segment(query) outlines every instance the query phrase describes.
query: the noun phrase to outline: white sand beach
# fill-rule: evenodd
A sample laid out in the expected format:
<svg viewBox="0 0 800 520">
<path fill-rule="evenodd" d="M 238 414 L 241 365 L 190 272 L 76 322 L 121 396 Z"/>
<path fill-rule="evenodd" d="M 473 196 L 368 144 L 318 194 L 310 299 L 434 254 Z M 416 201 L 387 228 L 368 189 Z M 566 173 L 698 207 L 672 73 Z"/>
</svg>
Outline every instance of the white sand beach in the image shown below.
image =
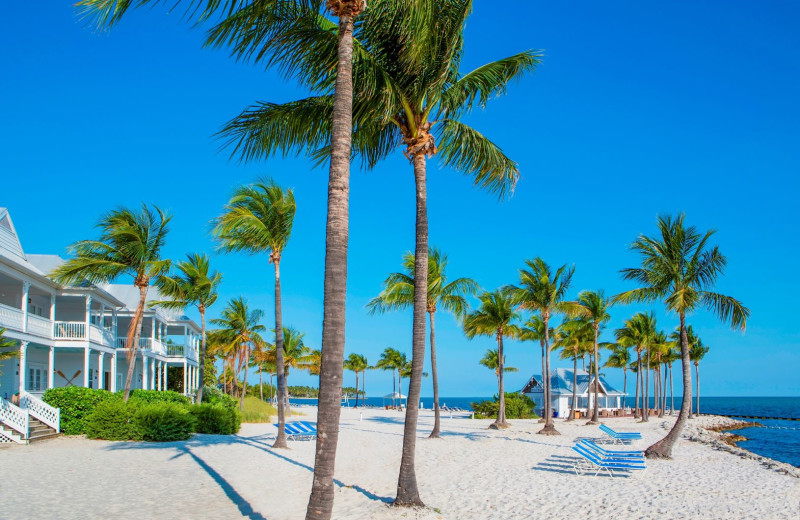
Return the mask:
<svg viewBox="0 0 800 520">
<path fill-rule="evenodd" d="M 524 519 L 536 517 L 573 519 L 728 518 L 793 519 L 800 517 L 800 478 L 776 471 L 755 458 L 744 458 L 699 442 L 683 439 L 676 445 L 673 461 L 649 461 L 645 474 L 617 478 L 577 475 L 572 471 L 573 453 L 569 448 L 577 437 L 602 437 L 597 427 L 557 421 L 560 438 L 534 435 L 540 426 L 536 421 L 514 420 L 509 431 L 487 431 L 489 421 L 444 418 L 442 440 L 424 439 L 432 423 L 431 411 L 422 411 L 417 448 L 417 474 L 426 510 L 395 509 L 386 505 L 394 496 L 402 442 L 402 413 L 389 411 L 344 409 L 336 470 L 338 489 L 333 517 L 337 519 Z M 289 451 L 270 449 L 276 430 L 271 425 L 245 424 L 238 436 L 197 435 L 187 442 L 158 444 L 93 441 L 80 437 L 64 437 L 27 446 L 0 447 L 0 466 L 13 471 L 15 485 L 0 488 L 0 518 L 173 518 L 200 519 L 245 518 L 274 520 L 303 519 L 312 477 L 314 441 L 294 441 Z M 634 445 L 642 449 L 665 433 L 665 427 L 674 419 L 666 418 L 639 425 L 631 419 L 609 419 L 604 422 L 622 431 L 642 431 L 644 439 Z M 714 422 L 714 418 L 694 419 L 686 434 L 698 435 L 697 426 Z M 314 408 L 301 409 L 313 420 Z"/>
</svg>

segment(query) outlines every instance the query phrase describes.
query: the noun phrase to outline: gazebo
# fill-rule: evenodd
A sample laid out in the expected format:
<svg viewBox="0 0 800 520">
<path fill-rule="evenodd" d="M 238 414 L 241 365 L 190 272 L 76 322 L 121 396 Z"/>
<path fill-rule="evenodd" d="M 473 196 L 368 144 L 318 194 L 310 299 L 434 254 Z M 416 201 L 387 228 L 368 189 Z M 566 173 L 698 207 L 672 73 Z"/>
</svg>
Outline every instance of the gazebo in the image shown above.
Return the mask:
<svg viewBox="0 0 800 520">
<path fill-rule="evenodd" d="M 383 402 L 384 408 L 390 407 L 386 403 L 387 399 L 391 401 L 391 406 L 395 406 L 395 401 L 399 399 L 401 408 L 404 407 L 402 400 L 407 399 L 407 396 L 402 394 L 398 392 L 394 392 L 383 396 Z"/>
</svg>

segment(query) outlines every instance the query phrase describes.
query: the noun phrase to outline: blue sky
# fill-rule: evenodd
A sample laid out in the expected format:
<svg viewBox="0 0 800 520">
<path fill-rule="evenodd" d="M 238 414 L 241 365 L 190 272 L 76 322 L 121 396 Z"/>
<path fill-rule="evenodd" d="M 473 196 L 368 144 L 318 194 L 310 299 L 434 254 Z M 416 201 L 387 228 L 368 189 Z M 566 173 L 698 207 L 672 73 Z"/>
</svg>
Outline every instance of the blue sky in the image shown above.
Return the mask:
<svg viewBox="0 0 800 520">
<path fill-rule="evenodd" d="M 704 395 L 800 395 L 800 335 L 789 303 L 800 286 L 797 258 L 800 253 L 793 208 L 798 194 L 800 91 L 798 5 L 787 2 L 518 2 L 501 10 L 479 1 L 467 26 L 464 71 L 527 48 L 543 49 L 546 58 L 536 72 L 469 119 L 520 164 L 521 180 L 513 197 L 503 202 L 474 189 L 467 178 L 429 162 L 430 242 L 450 254 L 450 277 L 471 276 L 487 290 L 514 281 L 525 259 L 540 255 L 551 264 L 576 264 L 572 295 L 583 289 L 604 289 L 609 295 L 631 287 L 619 278 L 619 268 L 636 265 L 637 259 L 627 248 L 639 233 L 653 233 L 656 214 L 686 212 L 689 223 L 718 230 L 716 241 L 730 262 L 717 290 L 740 298 L 753 312 L 746 333 L 734 332 L 703 311 L 688 319 L 711 350 L 701 367 Z M 68 1 L 10 3 L 3 10 L 8 23 L 0 34 L 0 114 L 0 205 L 9 207 L 27 253 L 62 253 L 69 243 L 94 236 L 93 225 L 103 210 L 148 201 L 174 213 L 166 255 L 176 259 L 192 251 L 212 251 L 208 222 L 219 213 L 233 187 L 265 174 L 294 189 L 299 206 L 293 236 L 283 260 L 284 322 L 306 332 L 309 346 L 320 344 L 327 170 L 314 168 L 303 158 L 276 159 L 244 165 L 230 160 L 213 136 L 223 123 L 255 100 L 282 102 L 304 96 L 304 92 L 269 70 L 232 61 L 225 51 L 202 49 L 201 34 L 161 7 L 134 12 L 110 32 L 96 34 L 80 23 Z M 414 191 L 411 167 L 399 152 L 371 172 L 353 168 L 346 351 L 363 353 L 374 363 L 385 346 L 410 352 L 410 312 L 374 317 L 363 306 L 379 292 L 386 274 L 399 268 L 402 254 L 414 246 Z M 496 390 L 494 374 L 477 364 L 492 339 L 466 340 L 453 318 L 440 315 L 436 332 L 442 396 L 488 396 Z M 221 300 L 244 294 L 254 306 L 272 314 L 272 270 L 265 257 L 214 256 L 215 266 L 225 274 Z M 521 370 L 507 376 L 507 388 L 519 388 L 540 365 L 538 344 L 507 343 L 507 363 Z M 369 372 L 367 393 L 381 396 L 392 389 L 389 373 Z M 643 306 L 614 308 L 610 331 Z M 671 330 L 678 321 L 655 305 L 661 327 Z M 289 384 L 314 384 L 316 378 L 293 372 Z M 607 368 L 606 375 L 621 386 L 622 373 Z M 422 396 L 431 395 L 430 380 L 425 380 Z"/>
</svg>

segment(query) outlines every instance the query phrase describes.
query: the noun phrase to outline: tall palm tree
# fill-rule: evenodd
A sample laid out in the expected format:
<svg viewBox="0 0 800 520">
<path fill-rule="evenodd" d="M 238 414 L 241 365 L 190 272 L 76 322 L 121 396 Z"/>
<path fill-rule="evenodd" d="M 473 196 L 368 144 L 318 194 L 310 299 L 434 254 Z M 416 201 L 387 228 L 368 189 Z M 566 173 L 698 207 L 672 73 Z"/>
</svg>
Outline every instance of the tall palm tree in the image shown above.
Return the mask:
<svg viewBox="0 0 800 520">
<path fill-rule="evenodd" d="M 202 393 L 205 370 L 206 346 L 206 310 L 217 301 L 218 293 L 218 288 L 222 280 L 222 274 L 211 270 L 208 256 L 204 254 L 190 254 L 185 261 L 178 262 L 175 266 L 180 273 L 176 275 L 164 275 L 157 280 L 156 284 L 162 296 L 169 299 L 151 302 L 150 305 L 156 305 L 170 309 L 182 309 L 189 306 L 195 306 L 200 314 L 201 324 L 201 346 L 199 356 L 199 374 L 198 379 L 201 383 L 196 390 L 196 403 L 202 403 Z"/>
<path fill-rule="evenodd" d="M 314 359 L 311 354 L 312 350 L 305 344 L 304 340 L 305 334 L 292 327 L 284 326 L 282 337 L 282 355 L 278 351 L 276 345 L 270 345 L 268 350 L 269 354 L 268 358 L 271 363 L 278 363 L 280 358 L 283 361 L 284 383 L 282 390 L 279 383 L 278 396 L 279 402 L 283 405 L 287 415 L 290 413 L 289 408 L 288 378 L 291 369 L 309 370 L 313 370 L 314 364 Z"/>
<path fill-rule="evenodd" d="M 520 269 L 520 287 L 513 286 L 514 300 L 522 309 L 539 314 L 544 331 L 545 355 L 545 373 L 543 377 L 545 400 L 545 427 L 537 433 L 545 435 L 561 435 L 555 428 L 552 418 L 552 405 L 550 397 L 550 329 L 549 325 L 551 317 L 558 314 L 563 314 L 569 317 L 579 315 L 584 311 L 578 302 L 570 301 L 565 301 L 566 293 L 569 288 L 574 271 L 574 267 L 561 266 L 554 272 L 548 264 L 538 256 L 532 260 L 526 261 L 526 268 Z"/>
<path fill-rule="evenodd" d="M 310 375 L 314 375 L 319 376 L 321 367 L 322 353 L 321 349 L 310 349 L 307 356 L 308 364 L 307 368 Z"/>
<path fill-rule="evenodd" d="M 599 393 L 598 348 L 600 328 L 612 318 L 608 312 L 611 305 L 610 300 L 604 296 L 603 291 L 585 291 L 579 294 L 578 302 L 582 308 L 581 315 L 591 322 L 592 329 L 594 333 L 594 346 L 592 354 L 594 371 L 594 405 L 592 411 L 592 416 L 587 424 L 599 424 L 599 414 L 598 397 Z"/>
<path fill-rule="evenodd" d="M 615 334 L 618 344 L 626 348 L 633 347 L 637 355 L 636 366 L 636 394 L 634 405 L 634 418 L 639 417 L 639 401 L 640 395 L 643 399 L 642 410 L 642 420 L 647 422 L 648 418 L 647 409 L 648 405 L 646 397 L 644 395 L 644 384 L 642 354 L 648 347 L 655 333 L 656 327 L 655 315 L 651 312 L 646 314 L 640 312 L 624 322 L 624 326 L 616 330 Z"/>
<path fill-rule="evenodd" d="M 375 369 L 388 370 L 392 371 L 393 382 L 392 403 L 393 409 L 395 406 L 395 397 L 396 393 L 395 380 L 396 371 L 399 370 L 403 360 L 404 355 L 394 348 L 388 347 L 382 352 L 379 361 L 375 364 Z"/>
<path fill-rule="evenodd" d="M 479 364 L 493 371 L 497 377 L 498 385 L 498 399 L 503 390 L 502 391 L 501 375 L 501 371 L 500 367 L 502 366 L 502 373 L 509 373 L 518 372 L 518 368 L 506 365 L 505 355 L 502 363 L 499 362 L 498 349 L 487 349 L 487 350 L 483 357 L 479 362 Z"/>
<path fill-rule="evenodd" d="M 168 230 L 167 226 L 171 218 L 155 205 L 152 209 L 144 203 L 138 212 L 125 208 L 113 210 L 103 215 L 97 225 L 101 232 L 98 240 L 85 240 L 74 243 L 67 250 L 75 256 L 55 269 L 49 276 L 59 283 L 69 285 L 84 283 L 97 284 L 110 283 L 124 276 L 131 276 L 133 284 L 139 291 L 139 301 L 127 333 L 128 367 L 125 385 L 124 400 L 128 400 L 135 365 L 148 289 L 152 283 L 157 284 L 160 277 L 167 273 L 171 265 L 170 261 L 160 257 Z"/>
<path fill-rule="evenodd" d="M 254 183 L 236 188 L 223 213 L 215 219 L 213 233 L 219 243 L 219 249 L 225 252 L 236 252 L 243 251 L 252 254 L 268 254 L 269 262 L 274 265 L 275 334 L 278 395 L 283 396 L 287 394 L 284 374 L 280 266 L 282 255 L 291 235 L 296 209 L 296 205 L 292 189 L 284 190 L 272 180 L 261 179 Z M 277 448 L 288 448 L 285 431 L 285 410 L 279 399 L 278 414 L 278 435 L 273 446 Z"/>
<path fill-rule="evenodd" d="M 427 310 L 430 325 L 431 367 L 433 387 L 435 416 L 434 427 L 429 438 L 438 438 L 440 431 L 440 417 L 438 379 L 436 356 L 435 329 L 435 313 L 440 309 L 450 312 L 457 318 L 461 318 L 469 307 L 465 296 L 475 294 L 478 289 L 477 283 L 469 278 L 461 278 L 448 282 L 446 271 L 448 256 L 436 248 L 430 248 L 428 253 Z M 404 272 L 391 273 L 384 282 L 382 292 L 367 304 L 370 313 L 381 313 L 391 310 L 399 310 L 413 307 L 414 299 L 414 289 L 415 255 L 409 252 L 404 255 L 403 260 Z"/>
<path fill-rule="evenodd" d="M 354 372 L 356 377 L 356 401 L 355 406 L 358 408 L 359 404 L 358 395 L 359 397 L 358 388 L 359 374 L 364 373 L 369 366 L 366 357 L 360 354 L 353 353 L 344 361 L 344 368 Z"/>
<path fill-rule="evenodd" d="M 461 119 L 476 106 L 484 107 L 489 99 L 505 92 L 508 84 L 534 68 L 540 55 L 531 51 L 522 52 L 463 74 L 459 70 L 463 53 L 463 28 L 472 6 L 472 0 L 444 0 L 403 2 L 373 0 L 354 30 L 355 49 L 354 58 L 353 142 L 356 152 L 370 168 L 395 150 L 396 143 L 402 143 L 403 153 L 413 166 L 416 192 L 416 235 L 415 258 L 416 283 L 412 351 L 413 371 L 411 380 L 396 505 L 422 505 L 417 488 L 414 461 L 419 391 L 425 346 L 425 328 L 428 242 L 426 174 L 426 159 L 440 152 L 441 163 L 474 177 L 476 184 L 502 195 L 512 188 L 518 176 L 518 167 L 497 146 Z M 335 48 L 331 43 L 329 22 L 321 20 L 297 39 L 281 39 L 281 44 L 312 48 L 317 68 L 295 72 L 307 81 L 315 96 L 281 105 L 263 103 L 249 108 L 229 123 L 221 133 L 242 156 L 260 156 L 277 151 L 313 149 L 318 158 L 326 158 L 333 128 L 329 122 L 333 101 L 328 91 L 335 80 L 333 62 Z M 253 43 L 268 42 L 252 24 L 240 24 L 233 35 L 229 31 L 223 38 L 245 48 L 245 54 L 261 53 Z"/>
<path fill-rule="evenodd" d="M 503 429 L 508 428 L 505 411 L 504 380 L 504 338 L 518 339 L 522 331 L 518 324 L 519 315 L 516 311 L 513 296 L 513 290 L 509 288 L 502 288 L 491 292 L 483 292 L 478 295 L 480 306 L 476 311 L 469 313 L 464 317 L 463 326 L 466 336 L 471 339 L 477 336 L 493 336 L 497 342 L 497 353 L 499 380 L 499 407 L 497 419 L 488 428 Z"/>
<path fill-rule="evenodd" d="M 696 402 L 694 414 L 700 415 L 700 394 L 699 390 L 700 386 L 699 379 L 699 363 L 708 352 L 710 348 L 702 343 L 701 339 L 693 333 L 691 325 L 689 325 L 686 332 L 690 345 L 690 359 L 695 367 L 695 381 L 696 389 L 695 396 Z"/>
<path fill-rule="evenodd" d="M 593 324 L 585 318 L 579 318 L 565 321 L 556 328 L 553 344 L 553 348 L 559 348 L 562 350 L 561 359 L 573 359 L 573 383 L 572 381 L 573 393 L 571 403 L 570 412 L 567 418 L 567 422 L 574 420 L 575 411 L 577 408 L 577 361 L 587 350 L 591 352 L 593 348 Z"/>
<path fill-rule="evenodd" d="M 20 353 L 17 347 L 17 342 L 6 337 L 5 338 L 6 329 L 0 326 L 0 366 L 4 360 L 19 357 Z M 2 371 L 0 371 L 0 375 L 2 375 Z"/>
<path fill-rule="evenodd" d="M 630 347 L 616 343 L 608 346 L 612 353 L 611 354 L 604 364 L 603 367 L 620 368 L 623 370 L 623 394 L 627 396 L 627 371 L 631 362 Z"/>
<path fill-rule="evenodd" d="M 244 369 L 243 386 L 240 395 L 240 408 L 243 409 L 247 386 L 247 376 L 251 358 L 251 353 L 256 346 L 264 346 L 266 343 L 261 335 L 267 329 L 260 322 L 264 315 L 263 311 L 256 309 L 251 310 L 243 297 L 231 299 L 221 313 L 219 318 L 212 319 L 211 323 L 220 328 L 215 331 L 219 344 L 228 345 L 233 353 L 231 367 L 234 375 Z"/>
<path fill-rule="evenodd" d="M 622 269 L 623 279 L 636 281 L 642 286 L 622 293 L 613 298 L 620 303 L 664 301 L 667 310 L 678 314 L 680 322 L 681 357 L 683 373 L 683 397 L 679 418 L 665 438 L 646 449 L 647 457 L 671 458 L 672 448 L 684 427 L 691 408 L 691 373 L 689 345 L 686 333 L 686 315 L 702 308 L 712 311 L 721 321 L 729 323 L 732 328 L 744 330 L 750 311 L 739 300 L 712 291 L 718 277 L 722 274 L 727 263 L 726 257 L 720 253 L 718 246 L 710 247 L 708 243 L 715 231 L 700 232 L 693 226 L 684 226 L 684 214 L 673 217 L 658 217 L 657 224 L 659 235 L 652 237 L 641 235 L 630 248 L 641 256 L 642 267 Z"/>
<path fill-rule="evenodd" d="M 525 323 L 524 327 L 520 336 L 520 340 L 527 341 L 538 341 L 541 348 L 543 403 L 543 409 L 545 404 L 549 399 L 548 393 L 549 386 L 544 383 L 544 378 L 547 372 L 546 367 L 546 352 L 545 341 L 546 337 L 551 337 L 555 334 L 554 329 L 550 326 L 546 335 L 543 319 L 538 315 L 532 315 Z M 542 423 L 546 422 L 545 413 L 543 412 L 539 422 Z"/>
</svg>

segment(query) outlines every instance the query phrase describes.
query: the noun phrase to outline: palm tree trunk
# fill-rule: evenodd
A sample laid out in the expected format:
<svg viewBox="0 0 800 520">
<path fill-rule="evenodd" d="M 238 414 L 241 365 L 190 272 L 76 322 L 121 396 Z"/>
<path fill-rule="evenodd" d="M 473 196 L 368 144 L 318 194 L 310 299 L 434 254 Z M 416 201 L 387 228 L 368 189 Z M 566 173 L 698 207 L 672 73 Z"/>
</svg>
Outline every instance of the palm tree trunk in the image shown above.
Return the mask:
<svg viewBox="0 0 800 520">
<path fill-rule="evenodd" d="M 573 358 L 573 392 L 570 411 L 568 416 L 566 420 L 569 422 L 574 419 L 575 412 L 577 405 L 577 373 L 576 375 L 577 367 L 577 353 Z"/>
<path fill-rule="evenodd" d="M 674 363 L 670 362 L 669 367 L 670 392 L 670 417 L 674 411 L 674 391 L 673 368 L 672 364 Z"/>
<path fill-rule="evenodd" d="M 206 326 L 205 315 L 206 309 L 204 305 L 199 305 L 198 308 L 201 320 L 201 343 L 199 355 L 199 360 L 198 377 L 199 383 L 195 399 L 197 404 L 201 404 L 202 402 L 205 373 L 206 345 Z"/>
<path fill-rule="evenodd" d="M 537 433 L 544 435 L 561 435 L 555 428 L 553 421 L 552 405 L 550 397 L 551 388 L 550 387 L 550 354 L 549 331 L 549 314 L 545 314 L 543 317 L 545 337 L 545 366 L 546 370 L 545 379 L 547 383 L 547 397 L 545 411 L 545 426 Z"/>
<path fill-rule="evenodd" d="M 430 354 L 431 360 L 431 366 L 433 390 L 433 404 L 435 417 L 434 420 L 434 428 L 428 438 L 439 438 L 440 434 L 440 417 L 439 400 L 438 377 L 436 358 L 435 341 L 435 327 L 434 312 L 429 312 L 430 326 L 430 344 L 431 350 Z"/>
<path fill-rule="evenodd" d="M 240 410 L 243 410 L 244 402 L 246 395 L 247 379 L 249 363 L 249 344 L 245 343 L 243 352 L 244 364 L 244 375 L 241 394 L 240 399 Z"/>
<path fill-rule="evenodd" d="M 275 299 L 275 332 L 277 384 L 277 392 L 279 396 L 278 403 L 278 434 L 273 445 L 274 448 L 281 448 L 288 449 L 285 430 L 286 411 L 285 406 L 284 397 L 287 391 L 286 384 L 284 352 L 284 333 L 282 323 L 282 308 L 280 274 L 280 257 L 276 255 L 273 259 L 275 274 L 275 285 L 274 289 Z"/>
<path fill-rule="evenodd" d="M 542 412 L 542 416 L 538 422 L 541 423 L 546 423 L 546 404 L 549 400 L 548 393 L 548 385 L 545 380 L 546 372 L 546 359 L 545 357 L 546 353 L 544 340 L 543 337 L 540 341 L 541 348 L 542 374 L 542 379 L 541 383 L 543 392 Z"/>
<path fill-rule="evenodd" d="M 142 327 L 144 309 L 147 295 L 148 285 L 144 284 L 138 286 L 140 293 L 140 299 L 135 312 L 127 334 L 128 350 L 128 367 L 125 384 L 124 395 L 124 401 L 129 400 L 133 375 Z"/>
<path fill-rule="evenodd" d="M 496 421 L 489 426 L 490 429 L 504 429 L 510 427 L 506 420 L 506 418 L 504 384 L 504 364 L 503 341 L 503 336 L 501 331 L 497 336 L 498 348 L 498 386 L 499 390 L 498 415 Z"/>
<path fill-rule="evenodd" d="M 691 366 L 689 354 L 688 338 L 686 332 L 685 315 L 682 311 L 679 315 L 680 322 L 681 357 L 683 377 L 683 394 L 680 412 L 677 420 L 668 434 L 664 438 L 647 448 L 645 455 L 649 458 L 671 458 L 672 448 L 679 437 L 686 423 L 691 407 Z"/>
<path fill-rule="evenodd" d="M 422 153 L 413 157 L 414 174 L 416 191 L 416 228 L 414 294 L 412 349 L 412 365 L 405 418 L 402 455 L 396 497 L 394 504 L 398 506 L 410 506 L 423 507 L 424 505 L 419 495 L 415 469 L 415 447 L 420 393 L 426 343 L 426 329 L 428 261 L 428 233 L 426 171 L 426 157 Z"/>
<path fill-rule="evenodd" d="M 644 400 L 643 405 L 643 413 L 642 422 L 649 422 L 649 408 L 650 386 L 650 350 L 648 347 L 647 353 L 647 357 L 644 378 L 645 379 L 644 386 L 643 396 Z"/>
<path fill-rule="evenodd" d="M 700 414 L 700 405 L 699 382 L 699 363 L 697 362 L 695 363 L 696 381 L 696 401 L 695 414 L 698 415 Z"/>
<path fill-rule="evenodd" d="M 264 401 L 263 400 L 263 384 L 262 369 L 260 364 L 259 366 L 258 372 L 259 376 L 259 386 L 260 400 Z"/>
<path fill-rule="evenodd" d="M 594 324 L 594 338 L 593 351 L 594 365 L 593 369 L 594 379 L 594 400 L 591 420 L 586 423 L 587 425 L 598 424 L 599 422 L 599 375 L 598 348 L 599 328 L 599 324 Z"/>
<path fill-rule="evenodd" d="M 623 382 L 624 380 L 623 387 L 623 393 L 626 397 L 627 393 L 627 368 L 623 366 L 623 373 L 624 377 Z M 623 409 L 624 407 L 624 402 L 623 404 Z"/>
<path fill-rule="evenodd" d="M 355 371 L 356 380 L 355 391 L 355 407 L 358 408 L 359 401 L 358 398 L 358 390 L 359 382 L 358 375 L 358 371 Z"/>
<path fill-rule="evenodd" d="M 636 378 L 635 395 L 634 418 L 636 419 L 640 417 L 639 409 L 640 399 L 641 377 L 641 354 L 637 349 L 637 365 Z"/>
<path fill-rule="evenodd" d="M 363 396 L 362 400 L 362 404 L 363 404 L 365 399 L 366 399 L 365 386 L 365 382 L 366 368 L 363 372 L 362 377 L 362 396 Z"/>
</svg>

